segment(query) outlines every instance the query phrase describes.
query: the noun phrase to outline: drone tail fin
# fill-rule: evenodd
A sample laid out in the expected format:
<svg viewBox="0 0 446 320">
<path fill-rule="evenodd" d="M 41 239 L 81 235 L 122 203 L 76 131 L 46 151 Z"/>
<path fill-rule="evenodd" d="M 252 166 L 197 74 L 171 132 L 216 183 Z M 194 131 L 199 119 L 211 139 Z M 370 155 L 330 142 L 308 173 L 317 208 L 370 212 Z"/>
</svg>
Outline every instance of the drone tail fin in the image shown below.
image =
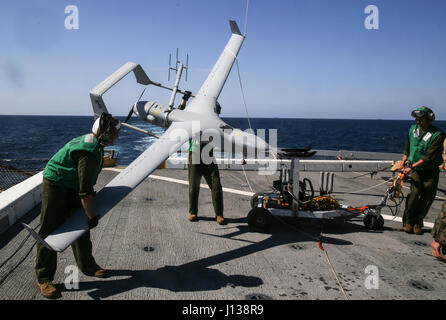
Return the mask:
<svg viewBox="0 0 446 320">
<path fill-rule="evenodd" d="M 101 96 L 106 92 L 118 82 L 125 76 L 132 71 L 134 72 L 137 82 L 141 84 L 146 85 L 152 83 L 140 65 L 132 62 L 127 62 L 93 89 L 90 92 L 90 96 L 95 116 L 95 119 L 100 116 L 104 112 L 108 112 L 108 111 Z"/>
</svg>

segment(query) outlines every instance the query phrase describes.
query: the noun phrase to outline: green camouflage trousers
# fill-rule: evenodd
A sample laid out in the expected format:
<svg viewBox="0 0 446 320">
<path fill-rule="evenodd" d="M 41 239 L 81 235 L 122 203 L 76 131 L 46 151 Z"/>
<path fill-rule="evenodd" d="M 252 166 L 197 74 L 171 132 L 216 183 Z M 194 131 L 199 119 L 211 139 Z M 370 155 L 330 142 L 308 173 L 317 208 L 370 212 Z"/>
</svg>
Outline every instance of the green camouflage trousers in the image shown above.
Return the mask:
<svg viewBox="0 0 446 320">
<path fill-rule="evenodd" d="M 81 206 L 79 197 L 76 191 L 60 186 L 44 178 L 42 186 L 42 199 L 39 236 L 45 238 L 61 225 L 73 212 Z M 37 245 L 36 263 L 35 267 L 38 283 L 53 281 L 57 266 L 57 252 L 48 249 L 39 243 Z M 77 265 L 82 272 L 87 272 L 91 270 L 96 270 L 100 267 L 96 263 L 92 255 L 92 244 L 90 238 L 90 232 L 86 231 L 78 240 L 72 244 L 72 249 Z"/>
<path fill-rule="evenodd" d="M 223 198 L 222 185 L 221 187 L 219 172 L 217 164 L 213 161 L 211 164 L 207 165 L 203 163 L 197 164 L 192 164 L 192 152 L 189 152 L 189 164 L 188 168 L 189 188 L 189 213 L 198 214 L 198 200 L 200 189 L 200 184 L 201 178 L 203 175 L 207 183 L 211 190 L 212 196 L 213 205 L 216 216 L 223 216 Z"/>
<path fill-rule="evenodd" d="M 403 224 L 418 225 L 423 228 L 423 219 L 427 214 L 435 198 L 439 179 L 439 170 L 423 171 L 419 171 L 413 170 L 411 173 L 411 180 L 412 178 L 410 193 L 407 197 L 403 219 Z"/>
<path fill-rule="evenodd" d="M 443 204 L 441 212 L 440 212 L 435 221 L 435 223 L 432 231 L 432 235 L 435 240 L 443 246 L 445 247 L 446 245 L 446 200 Z"/>
</svg>

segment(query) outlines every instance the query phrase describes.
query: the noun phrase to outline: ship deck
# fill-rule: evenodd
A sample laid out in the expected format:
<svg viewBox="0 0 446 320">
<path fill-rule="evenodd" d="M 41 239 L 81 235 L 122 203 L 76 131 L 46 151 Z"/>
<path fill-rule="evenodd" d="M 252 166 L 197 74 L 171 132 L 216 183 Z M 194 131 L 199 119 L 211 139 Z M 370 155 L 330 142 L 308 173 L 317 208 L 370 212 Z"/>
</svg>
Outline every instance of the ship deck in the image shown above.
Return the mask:
<svg viewBox="0 0 446 320">
<path fill-rule="evenodd" d="M 386 220 L 383 231 L 367 231 L 360 216 L 344 222 L 324 222 L 320 220 L 274 218 L 268 233 L 252 232 L 245 221 L 250 208 L 250 189 L 242 171 L 220 170 L 224 190 L 224 214 L 228 224 L 219 226 L 216 222 L 209 190 L 202 187 L 199 200 L 199 222 L 188 222 L 188 191 L 186 170 L 158 169 L 134 190 L 109 213 L 100 220 L 99 226 L 91 231 L 94 255 L 98 264 L 109 270 L 111 276 L 106 279 L 98 279 L 79 274 L 79 289 L 67 289 L 63 282 L 71 275 L 66 268 L 75 264 L 71 249 L 59 254 L 57 271 L 54 282 L 62 293 L 62 299 L 74 300 L 83 299 L 201 300 L 244 299 L 304 300 L 325 299 L 332 300 L 357 299 L 361 300 L 382 299 L 444 299 L 446 295 L 446 265 L 431 256 L 431 228 L 425 227 L 423 236 L 403 233 L 401 222 Z M 44 300 L 37 287 L 34 269 L 36 251 L 32 237 L 26 240 L 27 232 L 17 223 L 0 236 L 0 279 L 5 279 L 0 286 L 0 300 Z M 336 172 L 333 196 L 340 202 L 354 206 L 379 203 L 387 188 L 391 172 L 381 172 L 373 177 L 361 172 Z M 446 174 L 442 171 L 436 199 L 425 221 L 433 223 L 446 196 Z M 248 181 L 254 192 L 269 189 L 277 175 L 264 177 L 253 171 L 246 171 Z M 36 207 L 22 219 L 33 227 L 38 227 L 40 207 Z M 102 170 L 97 188 L 101 188 L 118 173 L 112 170 Z M 317 189 L 319 178 L 319 172 L 300 172 L 300 179 L 309 178 Z M 373 275 L 378 276 L 378 282 L 369 282 Z M 322 251 L 318 244 L 319 237 L 326 252 Z M 400 218 L 404 208 L 404 202 L 399 214 Z M 382 214 L 391 214 L 386 208 Z M 168 181 L 162 177 L 176 179 Z"/>
</svg>

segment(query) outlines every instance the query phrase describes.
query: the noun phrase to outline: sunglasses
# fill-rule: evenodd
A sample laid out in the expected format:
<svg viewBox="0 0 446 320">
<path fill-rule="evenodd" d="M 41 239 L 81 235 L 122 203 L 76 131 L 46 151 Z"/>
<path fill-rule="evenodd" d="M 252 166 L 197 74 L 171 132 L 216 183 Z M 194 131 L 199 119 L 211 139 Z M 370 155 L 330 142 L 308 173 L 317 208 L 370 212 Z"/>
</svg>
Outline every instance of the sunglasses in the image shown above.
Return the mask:
<svg viewBox="0 0 446 320">
<path fill-rule="evenodd" d="M 425 111 L 421 110 L 416 110 L 412 111 L 412 117 L 417 118 L 423 118 L 428 114 Z"/>
</svg>

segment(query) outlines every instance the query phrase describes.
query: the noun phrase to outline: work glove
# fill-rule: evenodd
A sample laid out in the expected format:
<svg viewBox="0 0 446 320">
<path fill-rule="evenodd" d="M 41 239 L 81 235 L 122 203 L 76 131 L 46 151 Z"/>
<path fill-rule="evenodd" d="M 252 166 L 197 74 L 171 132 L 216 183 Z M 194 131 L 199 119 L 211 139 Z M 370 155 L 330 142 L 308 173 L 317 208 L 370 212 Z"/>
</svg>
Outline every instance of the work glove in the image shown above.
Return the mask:
<svg viewBox="0 0 446 320">
<path fill-rule="evenodd" d="M 89 229 L 92 229 L 98 225 L 98 216 L 94 216 L 93 218 L 89 219 L 88 220 L 88 225 Z"/>
</svg>

